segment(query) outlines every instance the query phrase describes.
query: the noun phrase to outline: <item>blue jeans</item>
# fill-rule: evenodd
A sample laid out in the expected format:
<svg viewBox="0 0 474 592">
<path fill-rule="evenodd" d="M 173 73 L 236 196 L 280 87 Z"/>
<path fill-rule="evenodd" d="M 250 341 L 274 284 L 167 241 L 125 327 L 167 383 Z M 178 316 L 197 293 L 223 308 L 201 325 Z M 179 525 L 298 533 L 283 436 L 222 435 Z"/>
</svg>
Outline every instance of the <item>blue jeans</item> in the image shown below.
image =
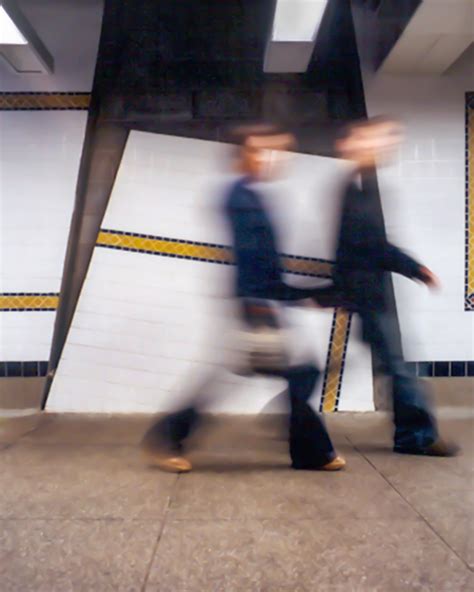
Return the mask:
<svg viewBox="0 0 474 592">
<path fill-rule="evenodd" d="M 438 437 L 437 423 L 432 411 L 429 397 L 421 381 L 412 376 L 408 370 L 396 341 L 396 322 L 394 316 L 385 312 L 361 312 L 364 340 L 372 346 L 383 365 L 386 372 L 393 380 L 392 391 L 394 422 L 395 426 L 394 443 L 394 450 L 414 450 L 426 447 L 433 443 Z"/>
</svg>

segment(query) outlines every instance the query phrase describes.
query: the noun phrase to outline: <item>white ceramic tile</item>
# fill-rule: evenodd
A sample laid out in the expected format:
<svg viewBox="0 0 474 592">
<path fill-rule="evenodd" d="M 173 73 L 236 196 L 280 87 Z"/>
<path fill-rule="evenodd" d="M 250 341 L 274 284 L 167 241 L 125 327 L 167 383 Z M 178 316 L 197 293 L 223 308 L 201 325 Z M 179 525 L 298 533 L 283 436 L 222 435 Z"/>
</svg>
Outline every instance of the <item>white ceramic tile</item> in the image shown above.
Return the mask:
<svg viewBox="0 0 474 592">
<path fill-rule="evenodd" d="M 70 111 L 50 111 L 20 112 L 0 112 L 0 147 L 2 158 L 0 173 L 0 209 L 3 215 L 0 221 L 0 247 L 2 254 L 2 270 L 0 282 L 0 292 L 59 292 L 66 247 L 74 201 L 77 176 L 87 118 L 87 113 Z M 0 358 L 4 360 L 45 360 L 49 358 L 55 312 L 24 312 L 20 313 L 2 313 L 3 323 Z"/>
<path fill-rule="evenodd" d="M 1 321 L 0 360 L 22 361 L 33 360 L 37 361 L 49 359 L 51 342 L 55 313 L 53 312 L 0 312 Z"/>
<path fill-rule="evenodd" d="M 369 411 L 374 409 L 374 394 L 373 385 L 372 364 L 370 348 L 362 342 L 360 321 L 357 317 L 353 317 L 352 321 L 351 332 L 346 353 L 346 361 L 340 395 L 339 406 L 339 411 Z"/>
<path fill-rule="evenodd" d="M 472 313 L 464 312 L 465 223 L 464 150 L 464 93 L 471 89 L 471 80 L 462 76 L 426 77 L 418 81 L 402 77 L 378 76 L 365 90 L 370 115 L 388 112 L 399 116 L 406 124 L 407 142 L 401 151 L 400 176 L 393 188 L 393 178 L 385 171 L 379 171 L 379 180 L 387 226 L 396 237 L 397 244 L 409 248 L 418 259 L 433 269 L 440 278 L 444 288 L 437 294 L 432 294 L 405 280 L 396 278 L 395 282 L 403 341 L 407 357 L 412 360 L 458 360 L 471 359 L 474 339 Z M 403 214 L 397 222 L 393 221 L 398 212 L 396 204 Z M 392 191 L 399 195 L 395 200 Z"/>
</svg>

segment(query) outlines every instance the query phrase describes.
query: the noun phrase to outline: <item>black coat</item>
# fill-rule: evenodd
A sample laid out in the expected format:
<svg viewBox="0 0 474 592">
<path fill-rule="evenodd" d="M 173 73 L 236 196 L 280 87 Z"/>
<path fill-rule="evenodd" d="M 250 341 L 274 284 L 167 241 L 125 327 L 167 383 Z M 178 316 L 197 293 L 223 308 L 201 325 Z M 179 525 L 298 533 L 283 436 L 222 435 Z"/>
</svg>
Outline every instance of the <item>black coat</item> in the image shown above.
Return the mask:
<svg viewBox="0 0 474 592">
<path fill-rule="evenodd" d="M 313 290 L 293 287 L 283 281 L 276 237 L 272 222 L 262 203 L 258 194 L 250 185 L 249 181 L 243 178 L 232 185 L 224 203 L 224 211 L 232 232 L 234 255 L 236 267 L 236 294 L 238 298 L 278 300 L 301 300 L 307 298 L 313 294 Z"/>
<path fill-rule="evenodd" d="M 386 239 L 383 223 L 380 214 L 375 192 L 370 190 L 360 190 L 352 179 L 344 189 L 334 277 L 335 284 L 344 295 L 344 301 L 350 303 L 350 308 L 356 311 L 384 311 L 387 306 L 387 272 L 395 272 L 410 278 L 422 278 L 421 265 Z"/>
</svg>

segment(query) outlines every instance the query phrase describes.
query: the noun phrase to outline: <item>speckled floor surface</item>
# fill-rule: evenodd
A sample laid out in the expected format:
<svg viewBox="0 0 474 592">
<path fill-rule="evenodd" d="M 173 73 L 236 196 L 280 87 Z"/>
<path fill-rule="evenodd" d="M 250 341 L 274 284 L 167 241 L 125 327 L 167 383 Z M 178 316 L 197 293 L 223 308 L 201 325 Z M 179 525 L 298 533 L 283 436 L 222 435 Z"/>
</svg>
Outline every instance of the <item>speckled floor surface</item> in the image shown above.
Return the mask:
<svg viewBox="0 0 474 592">
<path fill-rule="evenodd" d="M 255 418 L 222 418 L 210 420 L 208 430 L 196 441 L 195 472 L 180 476 L 162 473 L 145 467 L 135 446 L 151 418 L 142 416 L 99 417 L 42 414 L 0 419 L 0 590 L 4 592 L 131 591 L 188 592 L 279 592 L 426 591 L 441 592 L 474 590 L 474 427 L 472 413 L 459 407 L 440 414 L 444 431 L 456 437 L 463 447 L 463 455 L 454 459 L 435 459 L 393 455 L 390 450 L 390 425 L 385 414 L 337 414 L 327 419 L 334 441 L 349 463 L 345 472 L 333 474 L 290 471 L 280 424 L 274 419 L 266 422 Z"/>
</svg>

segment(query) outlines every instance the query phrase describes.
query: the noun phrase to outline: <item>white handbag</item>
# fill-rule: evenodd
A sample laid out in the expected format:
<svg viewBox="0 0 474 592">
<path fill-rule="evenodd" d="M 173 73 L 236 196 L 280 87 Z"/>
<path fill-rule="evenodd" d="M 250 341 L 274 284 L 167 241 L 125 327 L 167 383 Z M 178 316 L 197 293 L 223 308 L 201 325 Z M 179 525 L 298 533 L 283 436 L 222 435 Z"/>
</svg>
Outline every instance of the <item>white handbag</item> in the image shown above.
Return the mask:
<svg viewBox="0 0 474 592">
<path fill-rule="evenodd" d="M 286 344 L 286 334 L 284 329 L 264 326 L 253 327 L 246 327 L 237 332 L 237 348 L 243 361 L 244 368 L 243 369 L 244 373 L 255 372 L 269 373 L 285 371 L 289 365 L 289 361 Z"/>
</svg>

